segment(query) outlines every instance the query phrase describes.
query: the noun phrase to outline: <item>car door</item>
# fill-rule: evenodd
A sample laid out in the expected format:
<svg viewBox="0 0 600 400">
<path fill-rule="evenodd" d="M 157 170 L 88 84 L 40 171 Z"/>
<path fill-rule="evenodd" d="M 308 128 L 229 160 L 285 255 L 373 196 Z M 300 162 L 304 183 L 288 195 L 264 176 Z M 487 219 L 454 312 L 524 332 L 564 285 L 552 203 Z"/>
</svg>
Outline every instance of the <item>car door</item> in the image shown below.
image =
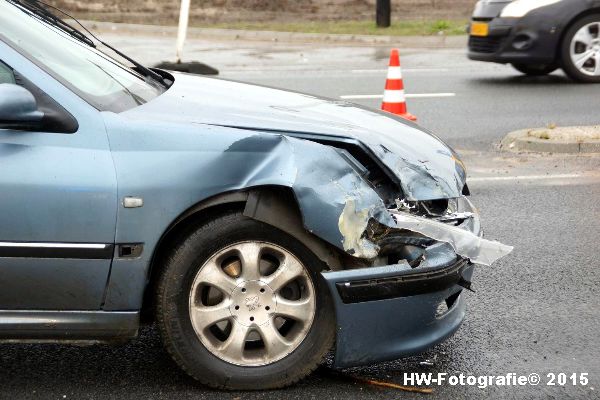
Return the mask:
<svg viewBox="0 0 600 400">
<path fill-rule="evenodd" d="M 99 112 L 22 57 L 11 54 L 11 50 L 0 42 L 0 83 L 17 84 L 29 90 L 34 96 L 47 121 L 39 130 L 26 130 L 15 128 L 0 128 L 0 310 L 96 310 L 101 308 L 111 265 L 114 244 L 117 202 L 116 178 L 104 125 Z"/>
</svg>

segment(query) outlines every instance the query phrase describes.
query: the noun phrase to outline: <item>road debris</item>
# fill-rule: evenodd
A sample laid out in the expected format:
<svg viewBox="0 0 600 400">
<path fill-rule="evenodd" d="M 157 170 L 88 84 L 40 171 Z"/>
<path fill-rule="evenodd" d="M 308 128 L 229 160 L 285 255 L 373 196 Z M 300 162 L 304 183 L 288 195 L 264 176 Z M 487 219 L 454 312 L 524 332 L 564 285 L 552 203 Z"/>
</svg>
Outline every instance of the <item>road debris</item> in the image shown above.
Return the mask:
<svg viewBox="0 0 600 400">
<path fill-rule="evenodd" d="M 419 363 L 420 366 L 434 366 L 437 360 L 437 354 L 434 354 L 434 355 L 432 359 L 428 358 L 420 362 Z"/>
<path fill-rule="evenodd" d="M 433 389 L 400 385 L 395 383 L 376 380 L 354 376 L 350 376 L 353 380 L 375 386 L 388 388 L 400 390 L 410 392 L 429 394 L 433 393 Z"/>
</svg>

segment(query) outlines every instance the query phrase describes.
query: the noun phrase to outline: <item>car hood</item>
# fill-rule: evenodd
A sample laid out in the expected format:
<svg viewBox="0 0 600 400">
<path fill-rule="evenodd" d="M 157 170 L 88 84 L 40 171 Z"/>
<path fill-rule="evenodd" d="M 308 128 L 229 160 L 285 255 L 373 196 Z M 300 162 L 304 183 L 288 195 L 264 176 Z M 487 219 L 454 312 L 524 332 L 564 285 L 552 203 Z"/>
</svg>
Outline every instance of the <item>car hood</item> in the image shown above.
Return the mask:
<svg viewBox="0 0 600 400">
<path fill-rule="evenodd" d="M 455 152 L 435 136 L 418 126 L 388 113 L 373 111 L 351 103 L 320 98 L 304 94 L 227 80 L 174 73 L 175 82 L 165 93 L 145 104 L 120 114 L 128 118 L 190 124 L 214 125 L 294 136 L 305 134 L 326 137 L 328 141 L 356 141 L 390 171 L 399 180 L 404 196 L 409 200 L 427 200 L 460 197 L 466 180 L 465 168 Z"/>
</svg>

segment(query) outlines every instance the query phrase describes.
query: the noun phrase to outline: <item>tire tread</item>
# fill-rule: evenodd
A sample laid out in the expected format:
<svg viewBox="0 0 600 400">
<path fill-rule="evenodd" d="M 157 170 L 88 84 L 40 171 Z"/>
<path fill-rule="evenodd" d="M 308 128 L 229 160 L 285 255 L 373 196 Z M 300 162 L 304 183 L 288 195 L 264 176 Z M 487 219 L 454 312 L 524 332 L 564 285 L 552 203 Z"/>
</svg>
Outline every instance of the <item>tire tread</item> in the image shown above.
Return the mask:
<svg viewBox="0 0 600 400">
<path fill-rule="evenodd" d="M 241 218 L 245 218 L 238 212 L 230 212 L 206 222 L 178 244 L 164 259 L 164 267 L 159 276 L 155 294 L 156 298 L 156 317 L 158 328 L 166 350 L 171 357 L 182 370 L 205 386 L 222 390 L 241 390 L 280 389 L 297 383 L 316 370 L 334 344 L 334 329 L 329 329 L 323 341 L 322 352 L 316 352 L 312 358 L 303 363 L 304 367 L 296 371 L 294 376 L 278 374 L 279 378 L 271 378 L 267 384 L 250 386 L 232 384 L 231 379 L 227 379 L 223 382 L 216 381 L 207 374 L 192 370 L 187 364 L 181 351 L 186 348 L 184 337 L 175 337 L 172 329 L 167 329 L 168 326 L 178 326 L 179 322 L 178 318 L 167 310 L 169 301 L 164 294 L 168 292 L 171 270 L 182 261 L 187 251 L 195 251 L 198 243 L 206 237 L 212 237 L 215 231 L 229 223 L 237 224 Z M 177 343 L 183 343 L 179 347 Z M 256 221 L 250 220 L 256 223 L 261 224 Z"/>
</svg>

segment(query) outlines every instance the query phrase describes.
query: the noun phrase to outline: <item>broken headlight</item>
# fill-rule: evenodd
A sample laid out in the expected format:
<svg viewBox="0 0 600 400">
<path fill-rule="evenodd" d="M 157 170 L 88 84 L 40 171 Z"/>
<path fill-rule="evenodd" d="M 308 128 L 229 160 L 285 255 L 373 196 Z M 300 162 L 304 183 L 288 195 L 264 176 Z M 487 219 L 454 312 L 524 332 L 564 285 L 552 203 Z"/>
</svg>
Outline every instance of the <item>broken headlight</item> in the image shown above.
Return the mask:
<svg viewBox="0 0 600 400">
<path fill-rule="evenodd" d="M 432 200 L 419 202 L 419 203 L 424 210 L 426 214 L 432 217 L 441 217 L 448 214 L 452 214 L 458 211 L 458 203 L 457 199 L 440 199 L 436 200 Z"/>
<path fill-rule="evenodd" d="M 403 199 L 397 200 L 396 204 L 398 211 L 407 212 L 411 214 L 429 218 L 449 223 L 459 224 L 466 219 L 473 216 L 473 212 L 462 212 L 461 209 L 458 198 L 452 198 L 450 199 L 439 199 L 424 201 L 407 201 Z"/>
</svg>

